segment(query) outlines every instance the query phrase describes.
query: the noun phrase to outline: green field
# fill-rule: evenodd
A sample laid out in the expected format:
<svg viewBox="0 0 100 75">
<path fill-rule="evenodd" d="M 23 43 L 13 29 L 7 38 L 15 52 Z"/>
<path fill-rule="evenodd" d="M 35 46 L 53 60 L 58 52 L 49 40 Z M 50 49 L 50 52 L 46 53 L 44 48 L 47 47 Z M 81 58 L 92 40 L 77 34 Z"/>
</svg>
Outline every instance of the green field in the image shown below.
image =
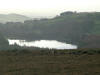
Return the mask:
<svg viewBox="0 0 100 75">
<path fill-rule="evenodd" d="M 81 49 L 83 50 L 18 50 L 0 51 L 0 75 L 100 75 L 100 49 L 91 50 L 90 48 L 90 50 L 86 49 L 87 50 Z"/>
</svg>

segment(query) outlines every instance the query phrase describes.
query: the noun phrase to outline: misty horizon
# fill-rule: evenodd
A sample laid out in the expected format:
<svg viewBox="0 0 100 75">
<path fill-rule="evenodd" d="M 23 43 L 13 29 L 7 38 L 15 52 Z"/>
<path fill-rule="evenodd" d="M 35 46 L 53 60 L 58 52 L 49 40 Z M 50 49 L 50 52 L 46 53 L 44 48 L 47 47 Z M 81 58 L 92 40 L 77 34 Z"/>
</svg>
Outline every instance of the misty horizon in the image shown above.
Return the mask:
<svg viewBox="0 0 100 75">
<path fill-rule="evenodd" d="M 15 12 L 16 13 L 10 12 L 12 13 L 0 13 L 0 15 L 6 15 L 4 16 L 11 15 L 17 15 L 29 17 L 31 19 L 37 19 L 41 18 L 39 19 L 44 18 L 53 18 L 57 16 L 60 16 L 61 13 L 66 12 L 71 12 L 82 13 L 86 12 L 87 13 L 91 13 L 100 12 L 100 11 L 80 11 L 82 12 L 76 11 L 65 11 L 55 14 L 51 15 L 53 14 L 50 14 L 46 13 L 49 15 L 41 15 L 43 14 L 39 15 L 35 15 L 33 11 L 33 14 L 25 13 L 23 14 Z"/>
<path fill-rule="evenodd" d="M 1 1 L 0 2 L 0 14 L 5 14 L 14 13 L 23 15 L 28 16 L 34 18 L 46 18 L 44 17 L 49 18 L 51 18 L 56 16 L 57 15 L 58 15 L 63 12 L 67 11 L 71 11 L 84 12 L 100 12 L 99 6 L 100 8 L 100 1 L 98 0 L 93 1 L 95 0 L 83 0 L 85 1 L 79 0 L 58 0 L 60 1 L 56 0 L 12 0 L 6 1 L 8 0 L 3 0 Z"/>
</svg>

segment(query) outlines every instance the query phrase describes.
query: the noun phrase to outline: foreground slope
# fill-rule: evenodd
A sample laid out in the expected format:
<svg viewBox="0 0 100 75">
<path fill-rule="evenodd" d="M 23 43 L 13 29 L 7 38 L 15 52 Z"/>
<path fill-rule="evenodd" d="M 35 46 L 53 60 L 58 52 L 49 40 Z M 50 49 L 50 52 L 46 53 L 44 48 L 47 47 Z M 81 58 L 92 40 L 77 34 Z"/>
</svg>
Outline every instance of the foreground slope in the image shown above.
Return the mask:
<svg viewBox="0 0 100 75">
<path fill-rule="evenodd" d="M 53 53 L 52 52 L 53 50 L 49 51 L 51 50 L 35 50 L 33 51 L 25 50 L 15 51 L 17 50 L 11 51 L 0 51 L 0 75 L 100 75 L 100 58 L 99 60 L 100 54 L 100 49 L 96 49 L 98 50 L 84 50 L 86 51 L 82 50 L 58 50 Z"/>
</svg>

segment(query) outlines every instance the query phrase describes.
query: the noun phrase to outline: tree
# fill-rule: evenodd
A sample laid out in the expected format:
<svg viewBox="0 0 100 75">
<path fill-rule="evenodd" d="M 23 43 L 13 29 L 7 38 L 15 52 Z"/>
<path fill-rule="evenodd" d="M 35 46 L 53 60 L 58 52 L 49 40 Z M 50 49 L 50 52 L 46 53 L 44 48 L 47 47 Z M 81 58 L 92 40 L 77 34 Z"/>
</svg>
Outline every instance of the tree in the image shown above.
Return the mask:
<svg viewBox="0 0 100 75">
<path fill-rule="evenodd" d="M 2 34 L 0 34 L 0 50 L 3 49 L 1 50 L 5 49 L 4 50 L 8 48 L 9 44 L 7 40 L 4 38 Z"/>
</svg>

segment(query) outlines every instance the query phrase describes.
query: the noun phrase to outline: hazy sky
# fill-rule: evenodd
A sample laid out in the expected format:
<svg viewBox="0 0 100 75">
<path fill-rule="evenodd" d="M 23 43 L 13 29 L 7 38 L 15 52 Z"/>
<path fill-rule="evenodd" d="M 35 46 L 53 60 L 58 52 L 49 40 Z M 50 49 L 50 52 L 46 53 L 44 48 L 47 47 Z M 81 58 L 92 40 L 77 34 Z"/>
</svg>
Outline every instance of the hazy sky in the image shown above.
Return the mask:
<svg viewBox="0 0 100 75">
<path fill-rule="evenodd" d="M 40 17 L 38 16 L 47 16 L 51 17 L 49 16 L 54 16 L 64 11 L 100 11 L 100 0 L 0 0 L 0 13 L 17 13 L 19 14 L 30 15 L 28 16 L 32 15 L 36 17 L 36 16 Z"/>
</svg>

